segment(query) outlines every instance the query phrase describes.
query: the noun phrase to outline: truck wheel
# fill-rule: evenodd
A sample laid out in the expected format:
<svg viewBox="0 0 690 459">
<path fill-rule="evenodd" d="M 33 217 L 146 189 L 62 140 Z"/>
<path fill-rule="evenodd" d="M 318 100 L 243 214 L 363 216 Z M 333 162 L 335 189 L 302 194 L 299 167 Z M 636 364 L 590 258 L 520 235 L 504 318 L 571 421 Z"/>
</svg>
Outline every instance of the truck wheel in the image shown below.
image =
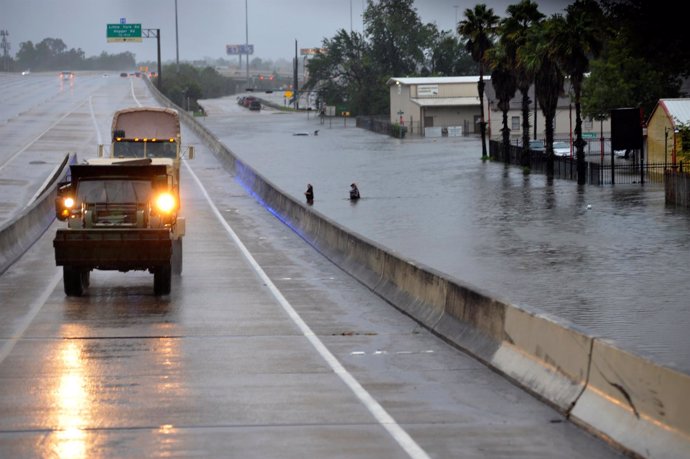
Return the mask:
<svg viewBox="0 0 690 459">
<path fill-rule="evenodd" d="M 170 293 L 171 287 L 171 268 L 170 263 L 166 265 L 157 267 L 154 271 L 154 295 L 166 295 Z"/>
<path fill-rule="evenodd" d="M 81 275 L 83 288 L 85 289 L 89 287 L 90 283 L 90 270 L 86 269 L 82 270 L 81 271 Z"/>
<path fill-rule="evenodd" d="M 171 260 L 172 268 L 172 272 L 176 275 L 182 275 L 183 257 L 183 247 L 182 240 L 183 239 L 179 238 L 172 241 L 172 256 Z"/>
<path fill-rule="evenodd" d="M 81 296 L 84 291 L 84 278 L 82 270 L 69 266 L 63 266 L 63 277 L 64 291 L 67 296 Z"/>
</svg>

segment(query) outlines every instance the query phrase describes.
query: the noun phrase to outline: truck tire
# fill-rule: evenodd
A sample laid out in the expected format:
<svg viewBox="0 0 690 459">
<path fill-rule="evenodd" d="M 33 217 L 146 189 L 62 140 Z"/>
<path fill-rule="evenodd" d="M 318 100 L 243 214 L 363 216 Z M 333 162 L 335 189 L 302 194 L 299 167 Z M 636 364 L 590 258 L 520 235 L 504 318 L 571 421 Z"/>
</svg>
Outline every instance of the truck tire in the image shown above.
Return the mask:
<svg viewBox="0 0 690 459">
<path fill-rule="evenodd" d="M 154 295 L 166 295 L 170 293 L 171 287 L 171 268 L 170 264 L 160 266 L 154 269 Z"/>
<path fill-rule="evenodd" d="M 182 238 L 172 240 L 172 256 L 171 261 L 173 274 L 178 275 L 182 275 L 183 257 L 183 249 Z"/>
<path fill-rule="evenodd" d="M 83 288 L 86 289 L 89 287 L 90 283 L 90 270 L 86 269 L 82 270 L 81 269 L 82 282 Z"/>
<path fill-rule="evenodd" d="M 63 266 L 63 279 L 64 291 L 67 296 L 82 296 L 85 288 L 84 281 L 84 271 L 74 267 L 68 266 Z M 86 271 L 87 275 L 88 271 Z"/>
</svg>

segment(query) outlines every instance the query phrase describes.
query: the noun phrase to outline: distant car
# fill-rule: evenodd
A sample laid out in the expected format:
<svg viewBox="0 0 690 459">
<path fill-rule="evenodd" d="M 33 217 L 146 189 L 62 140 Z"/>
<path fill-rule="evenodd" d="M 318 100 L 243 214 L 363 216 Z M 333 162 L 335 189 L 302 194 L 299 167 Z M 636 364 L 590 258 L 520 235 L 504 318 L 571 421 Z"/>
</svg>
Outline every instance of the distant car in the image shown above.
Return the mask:
<svg viewBox="0 0 690 459">
<path fill-rule="evenodd" d="M 258 100 L 254 100 L 252 101 L 251 101 L 248 108 L 249 108 L 249 110 L 257 111 L 261 110 L 261 104 Z"/>
<path fill-rule="evenodd" d="M 554 155 L 556 156 L 567 157 L 571 156 L 571 149 L 569 143 L 567 142 L 558 141 L 553 143 L 553 147 Z"/>
<path fill-rule="evenodd" d="M 69 71 L 62 71 L 59 75 L 60 79 L 64 81 L 68 81 L 74 79 L 75 76 L 73 72 Z"/>
<path fill-rule="evenodd" d="M 129 75 L 125 72 L 121 72 L 123 73 L 120 73 L 120 77 L 122 77 L 127 78 L 128 76 Z"/>
<path fill-rule="evenodd" d="M 622 150 L 614 150 L 614 155 L 617 157 L 625 159 L 629 159 L 631 151 L 630 149 L 626 149 Z"/>
<path fill-rule="evenodd" d="M 31 73 L 30 70 L 27 69 L 27 70 L 21 72 L 21 75 L 29 75 Z"/>
<path fill-rule="evenodd" d="M 529 149 L 536 152 L 544 152 L 545 150 L 545 145 L 543 141 L 541 140 L 531 140 L 529 143 Z"/>
</svg>

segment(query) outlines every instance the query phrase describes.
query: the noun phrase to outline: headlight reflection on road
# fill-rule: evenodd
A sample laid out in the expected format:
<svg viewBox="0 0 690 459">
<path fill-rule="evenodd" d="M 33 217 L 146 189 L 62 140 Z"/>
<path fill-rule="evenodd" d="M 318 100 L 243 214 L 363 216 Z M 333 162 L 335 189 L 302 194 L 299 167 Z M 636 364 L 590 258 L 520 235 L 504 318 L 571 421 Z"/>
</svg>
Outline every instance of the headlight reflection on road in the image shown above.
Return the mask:
<svg viewBox="0 0 690 459">
<path fill-rule="evenodd" d="M 86 434 L 84 430 L 87 426 L 90 403 L 86 385 L 84 363 L 82 359 L 82 350 L 79 343 L 72 341 L 65 341 L 59 352 L 61 369 L 61 374 L 55 395 L 56 399 L 56 419 L 57 423 L 56 442 L 53 448 L 59 458 L 79 459 L 87 457 Z"/>
</svg>

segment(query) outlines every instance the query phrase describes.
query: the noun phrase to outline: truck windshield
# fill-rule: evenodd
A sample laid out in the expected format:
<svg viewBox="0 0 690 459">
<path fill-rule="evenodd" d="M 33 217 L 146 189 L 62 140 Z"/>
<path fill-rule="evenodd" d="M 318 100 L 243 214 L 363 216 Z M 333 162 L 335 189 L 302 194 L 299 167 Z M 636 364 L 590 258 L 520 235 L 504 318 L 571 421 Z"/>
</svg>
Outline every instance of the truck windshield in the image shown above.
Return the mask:
<svg viewBox="0 0 690 459">
<path fill-rule="evenodd" d="M 152 143 L 150 142 L 146 144 L 146 156 L 151 158 L 155 157 L 168 158 L 175 159 L 177 156 L 176 143 L 172 142 L 158 142 Z"/>
<path fill-rule="evenodd" d="M 122 141 L 113 143 L 113 156 L 117 158 L 143 158 L 147 157 L 152 158 L 158 157 L 175 159 L 177 156 L 177 144 L 174 142 L 139 142 Z"/>
<path fill-rule="evenodd" d="M 77 197 L 79 202 L 90 203 L 144 203 L 148 202 L 152 193 L 152 182 L 143 180 L 85 180 L 79 182 L 77 190 Z"/>
<path fill-rule="evenodd" d="M 132 142 L 124 141 L 122 142 L 115 142 L 113 145 L 113 156 L 119 158 L 141 158 L 145 157 L 144 149 L 146 145 L 142 142 Z"/>
</svg>

